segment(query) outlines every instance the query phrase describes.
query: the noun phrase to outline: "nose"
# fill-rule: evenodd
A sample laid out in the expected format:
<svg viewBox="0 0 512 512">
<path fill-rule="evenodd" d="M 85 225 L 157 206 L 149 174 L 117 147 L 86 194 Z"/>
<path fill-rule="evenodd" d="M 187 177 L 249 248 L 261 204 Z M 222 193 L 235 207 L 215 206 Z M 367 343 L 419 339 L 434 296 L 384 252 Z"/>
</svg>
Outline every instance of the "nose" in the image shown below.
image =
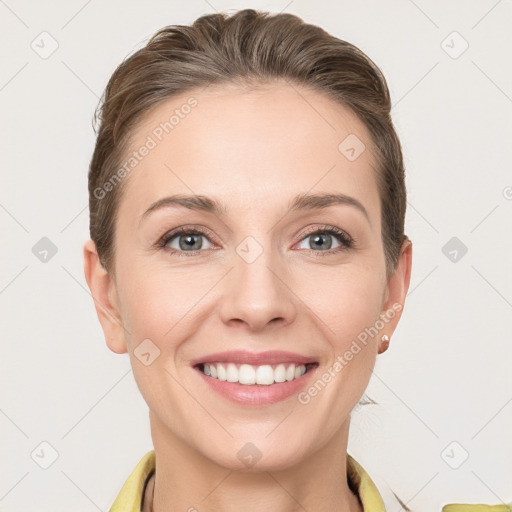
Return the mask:
<svg viewBox="0 0 512 512">
<path fill-rule="evenodd" d="M 294 321 L 297 314 L 296 304 L 298 300 L 288 284 L 289 278 L 286 267 L 277 255 L 272 255 L 270 250 L 265 248 L 254 261 L 246 258 L 243 252 L 235 253 L 233 261 L 234 267 L 223 282 L 225 288 L 222 299 L 221 314 L 224 323 L 245 325 L 247 329 L 254 332 L 263 330 L 270 324 L 275 327 L 288 325 Z"/>
</svg>

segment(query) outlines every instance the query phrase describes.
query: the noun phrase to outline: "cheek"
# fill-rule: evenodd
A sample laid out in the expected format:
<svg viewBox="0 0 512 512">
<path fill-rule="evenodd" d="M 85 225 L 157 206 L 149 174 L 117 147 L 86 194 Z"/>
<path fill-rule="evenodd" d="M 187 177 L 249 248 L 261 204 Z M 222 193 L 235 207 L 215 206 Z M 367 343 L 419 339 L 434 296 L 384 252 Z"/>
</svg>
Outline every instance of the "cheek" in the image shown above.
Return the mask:
<svg viewBox="0 0 512 512">
<path fill-rule="evenodd" d="M 180 272 L 156 273 L 145 267 L 133 265 L 130 272 L 126 272 L 123 277 L 123 302 L 122 307 L 124 324 L 129 332 L 125 334 L 134 377 L 143 398 L 152 410 L 167 410 L 170 403 L 180 403 L 180 388 L 176 383 L 176 357 L 178 346 L 194 332 L 189 329 L 194 318 L 190 313 L 200 297 L 195 286 Z M 180 425 L 177 417 L 172 421 L 177 421 L 176 428 Z"/>
<path fill-rule="evenodd" d="M 339 272 L 329 272 L 328 279 L 319 277 L 316 281 L 317 286 L 309 286 L 307 290 L 303 290 L 302 295 L 307 294 L 306 304 L 317 316 L 324 326 L 326 335 L 336 353 L 344 352 L 354 339 L 367 329 L 374 325 L 379 318 L 381 312 L 383 289 L 383 281 L 373 271 L 353 268 L 345 271 L 341 268 Z"/>
<path fill-rule="evenodd" d="M 188 322 L 188 316 L 198 302 L 204 292 L 205 278 L 182 270 L 169 269 L 165 272 L 157 272 L 153 269 L 135 265 L 123 275 L 122 304 L 123 319 L 129 332 L 129 345 L 134 349 L 144 338 L 149 338 L 162 348 L 164 342 L 167 347 L 172 343 L 173 331 L 180 328 Z"/>
</svg>

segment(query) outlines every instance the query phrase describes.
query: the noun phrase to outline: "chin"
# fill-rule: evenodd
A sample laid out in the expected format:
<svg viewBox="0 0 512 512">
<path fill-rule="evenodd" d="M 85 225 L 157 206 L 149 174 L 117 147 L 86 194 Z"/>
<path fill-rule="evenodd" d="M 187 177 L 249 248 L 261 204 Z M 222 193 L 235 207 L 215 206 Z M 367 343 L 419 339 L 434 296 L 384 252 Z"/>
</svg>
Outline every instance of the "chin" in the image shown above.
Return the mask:
<svg viewBox="0 0 512 512">
<path fill-rule="evenodd" d="M 216 443 L 213 450 L 209 446 L 205 451 L 201 451 L 203 456 L 207 458 L 213 463 L 232 471 L 247 473 L 255 473 L 265 471 L 279 471 L 288 469 L 295 466 L 303 461 L 306 456 L 303 445 L 298 447 L 280 440 L 276 443 L 277 438 L 272 443 L 262 435 L 261 441 L 256 440 L 252 441 L 231 439 L 227 443 L 226 450 L 222 450 L 222 445 Z"/>
</svg>

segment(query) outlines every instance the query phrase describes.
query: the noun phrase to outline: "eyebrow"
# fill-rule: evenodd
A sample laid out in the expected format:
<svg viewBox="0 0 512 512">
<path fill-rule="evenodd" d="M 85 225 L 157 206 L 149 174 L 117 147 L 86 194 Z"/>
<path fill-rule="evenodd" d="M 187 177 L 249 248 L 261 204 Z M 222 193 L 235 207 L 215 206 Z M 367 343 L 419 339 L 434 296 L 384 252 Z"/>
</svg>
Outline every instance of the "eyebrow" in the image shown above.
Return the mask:
<svg viewBox="0 0 512 512">
<path fill-rule="evenodd" d="M 333 194 L 327 193 L 302 193 L 292 198 L 289 203 L 288 208 L 291 211 L 324 209 L 334 205 L 346 205 L 354 207 L 363 214 L 371 225 L 371 222 L 367 210 L 360 201 L 353 197 L 340 193 Z M 217 200 L 203 195 L 187 195 L 179 194 L 162 198 L 153 203 L 142 215 L 141 221 L 155 211 L 163 208 L 172 207 L 184 207 L 188 209 L 203 211 L 220 216 L 225 215 L 228 210 L 224 204 Z"/>
</svg>

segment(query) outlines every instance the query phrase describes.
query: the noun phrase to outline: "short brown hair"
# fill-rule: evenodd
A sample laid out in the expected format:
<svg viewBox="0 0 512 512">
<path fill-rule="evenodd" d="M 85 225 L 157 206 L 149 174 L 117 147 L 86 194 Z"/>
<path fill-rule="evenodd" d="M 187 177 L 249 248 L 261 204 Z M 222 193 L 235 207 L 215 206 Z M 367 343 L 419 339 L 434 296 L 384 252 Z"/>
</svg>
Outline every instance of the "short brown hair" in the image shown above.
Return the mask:
<svg viewBox="0 0 512 512">
<path fill-rule="evenodd" d="M 276 14 L 247 9 L 229 15 L 222 13 L 201 16 L 191 26 L 173 25 L 162 28 L 144 46 L 121 63 L 110 78 L 94 117 L 100 124 L 88 177 L 91 239 L 95 242 L 102 265 L 109 272 L 114 270 L 115 236 L 115 221 L 122 190 L 122 182 L 106 194 L 97 194 L 118 170 L 134 129 L 148 111 L 173 96 L 204 86 L 232 82 L 259 83 L 282 79 L 322 93 L 351 110 L 365 125 L 371 134 L 377 166 L 377 176 L 382 212 L 382 239 L 388 276 L 394 271 L 403 241 L 407 238 L 404 233 L 406 202 L 405 174 L 401 146 L 391 118 L 391 101 L 386 81 L 380 69 L 356 46 L 332 36 L 318 26 L 305 23 L 301 18 L 288 13 Z"/>
</svg>

